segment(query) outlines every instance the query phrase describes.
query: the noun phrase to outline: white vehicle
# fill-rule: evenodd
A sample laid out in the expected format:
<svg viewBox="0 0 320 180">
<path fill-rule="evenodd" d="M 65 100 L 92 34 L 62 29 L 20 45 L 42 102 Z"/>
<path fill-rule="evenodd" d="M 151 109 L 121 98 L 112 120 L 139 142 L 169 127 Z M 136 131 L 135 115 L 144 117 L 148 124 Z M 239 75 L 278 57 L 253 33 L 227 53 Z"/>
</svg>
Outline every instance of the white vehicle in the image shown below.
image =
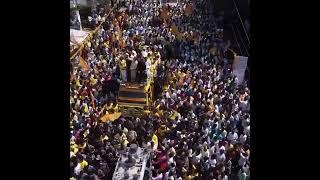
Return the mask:
<svg viewBox="0 0 320 180">
<path fill-rule="evenodd" d="M 147 149 L 141 148 L 136 145 L 137 144 L 133 144 L 123 152 L 119 152 L 120 156 L 118 160 L 112 180 L 125 180 L 123 179 L 132 180 L 144 180 L 146 179 L 151 180 L 152 175 L 151 172 L 151 164 L 150 151 Z"/>
</svg>

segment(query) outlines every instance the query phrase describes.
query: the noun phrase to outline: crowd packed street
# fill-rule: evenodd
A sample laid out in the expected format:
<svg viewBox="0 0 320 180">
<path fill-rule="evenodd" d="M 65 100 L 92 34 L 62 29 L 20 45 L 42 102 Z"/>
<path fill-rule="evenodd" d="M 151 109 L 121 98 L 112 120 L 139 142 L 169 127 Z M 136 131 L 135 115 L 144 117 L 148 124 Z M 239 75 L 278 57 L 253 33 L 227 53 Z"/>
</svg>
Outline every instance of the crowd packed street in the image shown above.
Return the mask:
<svg viewBox="0 0 320 180">
<path fill-rule="evenodd" d="M 246 83 L 238 84 L 237 79 L 232 70 L 232 61 L 225 55 L 232 42 L 223 38 L 223 16 L 215 17 L 208 0 L 189 1 L 184 0 L 178 1 L 177 6 L 168 6 L 158 3 L 151 3 L 145 0 L 136 0 L 126 7 L 116 6 L 111 9 L 96 8 L 88 19 L 93 27 L 97 27 L 97 31 L 93 36 L 90 41 L 85 43 L 83 50 L 71 60 L 70 99 L 70 172 L 73 179 L 87 179 L 98 180 L 111 179 L 118 159 L 118 152 L 132 144 L 136 144 L 140 147 L 152 149 L 152 173 L 149 178 L 156 180 L 189 180 L 193 179 L 216 180 L 238 179 L 245 180 L 250 178 L 250 90 Z M 141 117 L 121 117 L 114 121 L 103 121 L 100 117 L 119 111 L 116 103 L 117 91 L 120 84 L 128 82 L 144 83 L 152 78 L 164 80 L 168 90 L 158 93 L 148 114 Z"/>
</svg>

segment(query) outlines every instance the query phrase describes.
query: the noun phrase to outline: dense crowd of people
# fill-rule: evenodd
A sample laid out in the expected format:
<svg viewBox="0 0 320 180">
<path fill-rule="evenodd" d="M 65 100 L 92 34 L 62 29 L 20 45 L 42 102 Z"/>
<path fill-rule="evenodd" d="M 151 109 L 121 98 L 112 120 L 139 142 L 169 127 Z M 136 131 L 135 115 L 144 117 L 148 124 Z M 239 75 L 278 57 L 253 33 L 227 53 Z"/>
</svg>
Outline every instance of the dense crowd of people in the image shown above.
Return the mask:
<svg viewBox="0 0 320 180">
<path fill-rule="evenodd" d="M 118 152 L 134 143 L 140 147 L 152 149 L 152 172 L 149 177 L 155 180 L 194 179 L 227 180 L 233 176 L 239 179 L 249 179 L 250 173 L 250 101 L 250 91 L 246 84 L 238 84 L 237 78 L 232 71 L 232 61 L 225 56 L 231 41 L 223 41 L 223 17 L 214 17 L 207 0 L 193 1 L 179 1 L 178 6 L 171 7 L 140 0 L 132 2 L 125 10 L 120 6 L 110 10 L 101 9 L 92 11 L 89 21 L 98 29 L 90 41 L 86 43 L 84 49 L 71 62 L 70 97 L 70 124 L 71 128 L 70 149 L 70 171 L 72 179 L 111 179 L 118 159 Z M 117 90 L 121 82 L 144 82 L 153 77 L 160 77 L 167 79 L 168 89 L 157 96 L 150 109 L 151 112 L 141 117 L 120 118 L 115 121 L 102 121 L 101 117 L 118 111 L 116 102 Z"/>
</svg>

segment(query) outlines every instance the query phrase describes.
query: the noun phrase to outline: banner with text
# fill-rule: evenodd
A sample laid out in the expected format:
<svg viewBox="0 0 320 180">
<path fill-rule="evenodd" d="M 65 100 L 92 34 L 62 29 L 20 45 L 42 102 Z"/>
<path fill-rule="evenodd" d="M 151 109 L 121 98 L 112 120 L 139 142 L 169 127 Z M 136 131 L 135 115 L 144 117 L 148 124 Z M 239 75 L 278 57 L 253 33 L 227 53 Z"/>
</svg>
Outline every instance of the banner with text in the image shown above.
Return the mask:
<svg viewBox="0 0 320 180">
<path fill-rule="evenodd" d="M 245 72 L 247 67 L 248 57 L 242 56 L 235 56 L 235 58 L 233 64 L 233 72 L 237 77 L 238 81 L 237 82 L 238 85 L 242 84 L 243 81 L 245 76 Z"/>
</svg>

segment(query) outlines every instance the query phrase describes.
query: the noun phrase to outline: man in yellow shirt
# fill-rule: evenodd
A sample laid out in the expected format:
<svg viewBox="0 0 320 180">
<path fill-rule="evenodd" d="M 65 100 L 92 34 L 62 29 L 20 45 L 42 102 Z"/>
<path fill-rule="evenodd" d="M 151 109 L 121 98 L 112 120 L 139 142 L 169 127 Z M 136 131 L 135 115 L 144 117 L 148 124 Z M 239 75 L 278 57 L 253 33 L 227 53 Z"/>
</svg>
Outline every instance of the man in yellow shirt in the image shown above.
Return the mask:
<svg viewBox="0 0 320 180">
<path fill-rule="evenodd" d="M 80 165 L 83 170 L 87 165 L 88 167 L 88 162 L 84 160 L 83 159 L 81 163 L 80 161 Z"/>
<path fill-rule="evenodd" d="M 97 79 L 95 79 L 93 73 L 90 77 L 90 83 L 93 87 L 97 82 Z"/>
<path fill-rule="evenodd" d="M 156 150 L 158 146 L 158 138 L 156 134 L 153 134 L 152 139 L 153 144 L 154 142 L 153 150 Z"/>
</svg>

